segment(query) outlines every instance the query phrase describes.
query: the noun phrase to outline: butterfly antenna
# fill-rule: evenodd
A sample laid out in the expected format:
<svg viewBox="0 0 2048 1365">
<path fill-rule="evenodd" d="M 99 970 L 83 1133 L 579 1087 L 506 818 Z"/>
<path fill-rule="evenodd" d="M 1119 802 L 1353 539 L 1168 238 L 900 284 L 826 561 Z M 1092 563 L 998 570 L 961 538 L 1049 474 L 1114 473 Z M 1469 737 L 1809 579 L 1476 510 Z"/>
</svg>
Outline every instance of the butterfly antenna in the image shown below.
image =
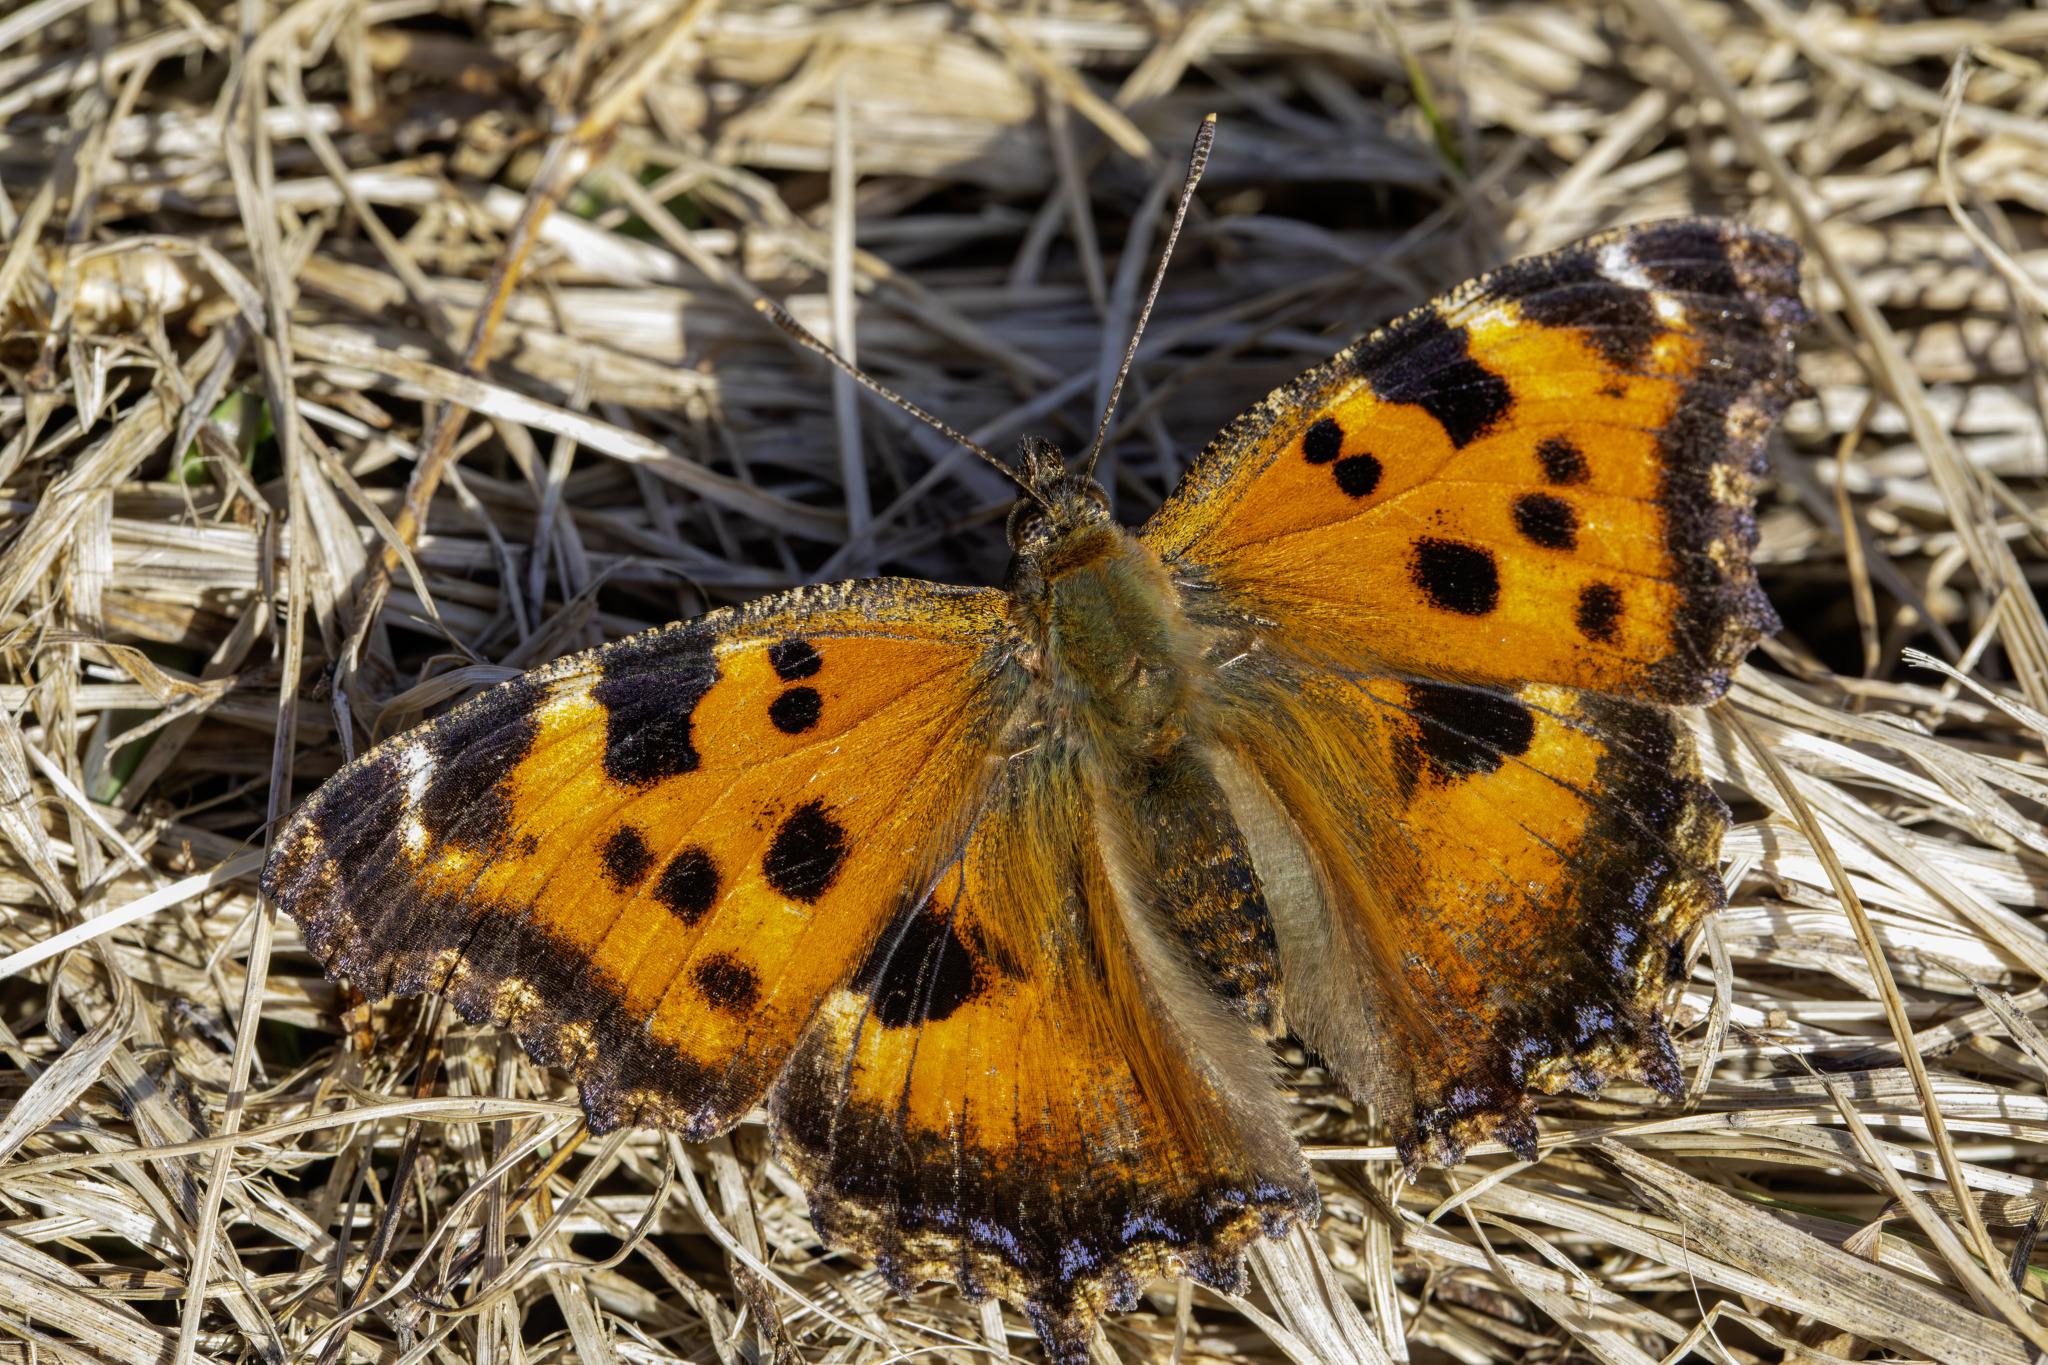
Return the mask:
<svg viewBox="0 0 2048 1365">
<path fill-rule="evenodd" d="M 754 300 L 754 308 L 803 346 L 821 356 L 871 392 L 975 453 L 1036 500 L 1037 495 L 1023 478 L 987 449 L 939 418 L 880 384 L 813 334 L 780 305 L 764 296 Z"/>
<path fill-rule="evenodd" d="M 1196 135 L 1180 199 L 1166 243 L 1127 350 L 1104 409 L 1084 471 L 1091 476 L 1105 440 L 1123 388 L 1160 289 L 1196 187 L 1206 167 L 1215 133 L 1217 116 L 1212 113 L 1205 117 Z"/>
</svg>

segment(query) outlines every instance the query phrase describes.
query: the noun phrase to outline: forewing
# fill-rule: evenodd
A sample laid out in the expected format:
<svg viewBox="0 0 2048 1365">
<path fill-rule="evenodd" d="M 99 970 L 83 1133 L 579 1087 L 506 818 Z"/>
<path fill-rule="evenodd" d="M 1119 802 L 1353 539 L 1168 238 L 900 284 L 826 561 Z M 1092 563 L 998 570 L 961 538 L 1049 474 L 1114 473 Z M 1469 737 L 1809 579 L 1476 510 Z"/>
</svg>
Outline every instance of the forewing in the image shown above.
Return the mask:
<svg viewBox="0 0 2048 1365">
<path fill-rule="evenodd" d="M 1776 623 L 1749 564 L 1763 438 L 1793 387 L 1788 334 L 1802 320 L 1795 248 L 1741 224 L 1682 219 L 1606 235 L 1495 271 L 1400 319 L 1265 400 L 1215 441 L 1143 536 L 1171 564 L 1228 595 L 1297 649 L 1346 655 L 1364 649 L 1395 672 L 1507 686 L 1533 680 L 1676 704 L 1714 699 L 1747 649 Z"/>
<path fill-rule="evenodd" d="M 537 1061 L 571 1066 L 594 1130 L 645 1122 L 700 1136 L 725 1130 L 761 1099 L 826 995 L 856 967 L 906 890 L 927 881 L 932 853 L 987 780 L 991 742 L 1020 693 L 1001 594 L 884 579 L 797 591 L 609 645 L 516 679 L 378 747 L 329 782 L 292 817 L 265 871 L 266 888 L 298 922 L 314 955 L 374 997 L 443 988 L 468 1020 L 510 1024 Z"/>
</svg>

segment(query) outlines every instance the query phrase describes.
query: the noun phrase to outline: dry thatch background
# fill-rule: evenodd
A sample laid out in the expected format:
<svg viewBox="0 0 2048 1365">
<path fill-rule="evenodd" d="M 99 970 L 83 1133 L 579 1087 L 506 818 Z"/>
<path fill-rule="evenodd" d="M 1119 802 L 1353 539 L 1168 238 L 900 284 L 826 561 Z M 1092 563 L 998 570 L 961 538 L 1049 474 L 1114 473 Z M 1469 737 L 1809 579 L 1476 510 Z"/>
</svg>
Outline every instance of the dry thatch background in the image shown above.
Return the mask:
<svg viewBox="0 0 2048 1365">
<path fill-rule="evenodd" d="M 999 449 L 1031 430 L 1075 444 L 1092 425 L 1195 120 L 1222 111 L 1216 154 L 1118 426 L 1112 480 L 1122 513 L 1141 519 L 1224 419 L 1358 332 L 1486 266 L 1610 224 L 1701 210 L 1746 216 L 1804 240 L 1816 312 L 1762 520 L 1765 577 L 1789 625 L 1700 731 L 1739 822 L 1726 847 L 1733 906 L 1707 927 L 1678 1011 L 1692 1094 L 1676 1105 L 1637 1087 L 1545 1103 L 1541 1163 L 1490 1152 L 1407 1185 L 1369 1124 L 1313 1069 L 1297 1068 L 1298 1126 L 1324 1181 L 1322 1227 L 1261 1251 L 1244 1300 L 1162 1283 L 1099 1338 L 1101 1360 L 1754 1362 L 1868 1357 L 2019 1365 L 2048 1343 L 2048 1264 L 2029 1267 L 2048 1184 L 2048 830 L 2048 635 L 2032 585 L 2048 573 L 2048 12 L 2012 4 L 1395 0 L 935 0 L 836 8 L 814 0 L 249 0 L 16 0 L 0 30 L 0 947 L 11 953 L 126 905 L 165 907 L 0 986 L 0 1361 L 603 1362 L 1037 1358 L 1022 1318 L 933 1289 L 903 1300 L 860 1263 L 823 1252 L 758 1123 L 695 1150 L 642 1131 L 581 1143 L 574 1097 L 503 1038 L 405 1003 L 355 1011 L 252 892 L 264 822 L 360 748 L 481 685 L 584 645 L 804 580 L 883 571 L 987 582 L 1002 571 L 1003 484 L 895 413 L 855 403 L 750 310 L 765 291 L 913 398 Z"/>
</svg>

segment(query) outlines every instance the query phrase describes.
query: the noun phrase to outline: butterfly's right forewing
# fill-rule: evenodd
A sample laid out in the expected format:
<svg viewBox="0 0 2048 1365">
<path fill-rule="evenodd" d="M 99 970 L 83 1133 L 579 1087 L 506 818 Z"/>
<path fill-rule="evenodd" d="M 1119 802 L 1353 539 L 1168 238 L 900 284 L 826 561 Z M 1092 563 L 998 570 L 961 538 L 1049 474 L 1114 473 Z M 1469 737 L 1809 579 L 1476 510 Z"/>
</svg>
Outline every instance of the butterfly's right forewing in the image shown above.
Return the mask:
<svg viewBox="0 0 2048 1365">
<path fill-rule="evenodd" d="M 1217 439 L 1143 534 L 1144 541 L 1259 615 L 1281 621 L 1292 647 L 1338 657 L 1364 649 L 1392 670 L 1506 686 L 1542 681 L 1665 703 L 1698 704 L 1720 695 L 1735 664 L 1776 623 L 1749 560 L 1764 438 L 1794 387 L 1788 336 L 1801 320 L 1796 250 L 1778 238 L 1734 223 L 1685 220 L 1607 235 L 1500 269 L 1402 318 L 1271 396 Z"/>
</svg>

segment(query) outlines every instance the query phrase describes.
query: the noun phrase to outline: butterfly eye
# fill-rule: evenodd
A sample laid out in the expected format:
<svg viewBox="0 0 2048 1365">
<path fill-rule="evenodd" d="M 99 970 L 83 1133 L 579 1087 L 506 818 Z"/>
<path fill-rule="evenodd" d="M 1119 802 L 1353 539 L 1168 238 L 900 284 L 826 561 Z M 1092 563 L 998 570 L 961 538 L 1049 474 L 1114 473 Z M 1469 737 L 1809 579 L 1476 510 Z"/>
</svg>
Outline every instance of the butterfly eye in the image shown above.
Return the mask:
<svg viewBox="0 0 2048 1365">
<path fill-rule="evenodd" d="M 1085 492 L 1086 496 L 1105 512 L 1110 511 L 1110 505 L 1108 497 L 1105 491 L 1100 485 L 1090 482 L 1086 487 Z"/>
<path fill-rule="evenodd" d="M 1006 528 L 1006 538 L 1013 551 L 1021 550 L 1024 544 L 1042 534 L 1045 527 L 1045 520 L 1041 508 L 1027 500 L 1020 500 L 1010 513 Z"/>
</svg>

